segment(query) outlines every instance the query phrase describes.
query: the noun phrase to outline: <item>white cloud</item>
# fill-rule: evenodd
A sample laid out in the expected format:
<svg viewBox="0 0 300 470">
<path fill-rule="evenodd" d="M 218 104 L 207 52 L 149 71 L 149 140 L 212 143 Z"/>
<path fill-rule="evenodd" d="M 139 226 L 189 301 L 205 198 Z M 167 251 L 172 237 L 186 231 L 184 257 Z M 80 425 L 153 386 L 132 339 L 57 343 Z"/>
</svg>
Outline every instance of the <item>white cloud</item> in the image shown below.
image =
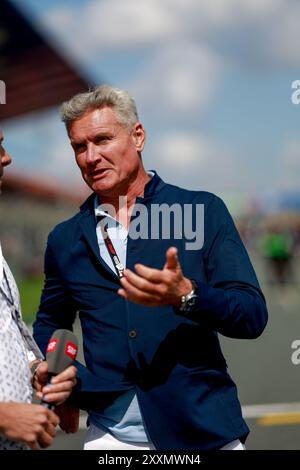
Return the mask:
<svg viewBox="0 0 300 470">
<path fill-rule="evenodd" d="M 264 68 L 300 64 L 298 49 L 300 6 L 293 0 L 143 0 L 88 0 L 78 7 L 69 2 L 50 9 L 42 16 L 42 23 L 59 37 L 70 55 L 94 70 L 94 75 L 130 91 L 145 115 L 163 121 L 166 117 L 170 123 L 177 121 L 181 122 L 189 118 L 185 113 L 191 113 L 199 118 L 216 97 L 226 71 L 237 66 Z M 139 56 L 138 66 L 135 61 L 134 54 Z"/>
<path fill-rule="evenodd" d="M 300 64 L 299 44 L 300 40 L 300 30 L 299 26 L 300 20 L 300 7 L 299 3 L 289 2 L 293 3 L 293 7 L 288 7 L 284 8 L 280 11 L 280 15 L 276 15 L 273 21 L 269 26 L 267 33 L 267 39 L 263 48 L 265 52 L 266 57 L 268 57 L 270 62 L 287 66 L 299 66 Z"/>
<path fill-rule="evenodd" d="M 268 63 L 277 62 L 278 57 L 284 60 L 285 54 L 291 55 L 291 48 L 295 51 L 298 36 L 299 10 L 296 0 L 149 0 L 145 1 L 135 0 L 88 0 L 78 7 L 70 3 L 49 9 L 41 18 L 42 23 L 59 37 L 67 48 L 84 59 L 87 53 L 99 58 L 116 50 L 132 51 L 146 47 L 159 47 L 167 42 L 192 40 L 196 43 L 203 42 L 209 45 L 213 36 L 213 46 L 222 48 L 226 36 L 236 37 L 236 44 L 232 40 L 230 52 L 234 54 L 241 46 L 238 37 L 248 27 L 251 40 L 242 45 L 245 52 L 254 47 L 253 55 L 263 55 Z M 298 55 L 292 53 L 294 63 L 299 64 Z M 256 40 L 261 44 L 258 48 Z"/>
<path fill-rule="evenodd" d="M 178 122 L 188 119 L 184 113 L 200 113 L 204 110 L 215 94 L 220 77 L 225 68 L 221 59 L 208 49 L 192 43 L 175 43 L 164 45 L 151 56 L 147 63 L 129 83 L 127 87 L 136 99 L 138 106 L 146 115 L 150 112 L 160 119 L 166 116 L 170 122 L 174 120 Z"/>
<path fill-rule="evenodd" d="M 105 0 L 100 2 L 96 0 L 90 0 L 78 8 L 70 5 L 51 9 L 42 17 L 43 24 L 49 27 L 71 47 L 75 48 L 81 55 L 88 51 L 92 54 L 114 49 L 138 48 L 159 42 L 175 32 L 177 28 L 176 21 L 172 8 L 168 8 L 170 4 L 153 0 L 143 2 L 132 0 L 121 1 L 117 0 Z M 80 41 L 72 41 L 80 35 Z"/>
<path fill-rule="evenodd" d="M 290 10 L 294 0 L 216 0 L 212 1 L 204 0 L 148 0 L 141 2 L 137 0 L 89 0 L 80 5 L 62 4 L 62 6 L 49 9 L 41 18 L 43 23 L 59 34 L 64 35 L 69 42 L 74 40 L 74 36 L 69 37 L 69 32 L 80 34 L 81 42 L 76 41 L 76 48 L 83 41 L 87 41 L 87 45 L 98 50 L 107 48 L 143 47 L 150 43 L 154 44 L 163 39 L 172 38 L 179 34 L 200 33 L 210 30 L 233 26 L 242 27 L 246 23 L 270 19 L 275 14 L 280 15 L 283 9 Z"/>
<path fill-rule="evenodd" d="M 206 164 L 208 159 L 213 152 L 212 144 L 207 140 L 198 136 L 184 132 L 164 135 L 159 143 L 159 153 L 165 165 L 169 166 L 172 165 L 172 168 L 180 171 L 184 170 L 188 167 L 190 168 L 194 166 Z"/>
<path fill-rule="evenodd" d="M 157 134 L 155 143 L 148 144 L 144 157 L 151 156 L 151 164 L 147 167 L 156 167 L 176 182 L 183 181 L 183 186 L 213 190 L 220 189 L 245 189 L 255 184 L 299 186 L 300 178 L 297 163 L 298 140 L 286 144 L 282 156 L 282 169 L 270 168 L 270 173 L 263 174 L 262 155 L 255 154 L 249 164 L 228 144 L 194 132 L 194 128 L 201 125 L 200 119 L 218 96 L 224 75 L 236 67 L 247 66 L 246 72 L 256 73 L 277 67 L 285 73 L 284 66 L 300 66 L 299 39 L 300 6 L 296 0 L 86 0 L 79 8 L 77 2 L 62 2 L 62 6 L 45 11 L 42 21 L 74 56 L 94 67 L 100 77 L 106 76 L 110 82 L 129 90 L 136 99 L 138 107 Z M 50 174 L 55 171 L 71 179 L 80 177 L 72 157 L 67 142 L 53 132 L 51 145 L 43 153 L 49 155 L 48 169 Z M 236 128 L 238 141 L 239 125 L 237 121 Z M 161 133 L 164 128 L 165 134 L 159 137 L 157 130 Z M 277 170 L 278 178 L 274 177 Z"/>
<path fill-rule="evenodd" d="M 190 189 L 201 189 L 216 192 L 227 190 L 243 190 L 253 187 L 254 178 L 252 178 L 239 155 L 233 150 L 229 148 L 222 142 L 218 142 L 205 135 L 186 131 L 178 132 L 172 132 L 166 133 L 154 143 L 150 143 L 146 149 L 144 161 L 147 169 L 154 168 L 168 181 Z"/>
</svg>

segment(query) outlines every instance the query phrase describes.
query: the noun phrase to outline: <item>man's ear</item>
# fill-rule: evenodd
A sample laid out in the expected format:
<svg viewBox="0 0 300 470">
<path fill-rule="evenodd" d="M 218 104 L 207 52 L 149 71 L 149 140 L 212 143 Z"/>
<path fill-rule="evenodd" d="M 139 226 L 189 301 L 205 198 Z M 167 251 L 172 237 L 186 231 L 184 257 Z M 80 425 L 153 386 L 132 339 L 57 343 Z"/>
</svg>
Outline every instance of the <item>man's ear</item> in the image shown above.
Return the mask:
<svg viewBox="0 0 300 470">
<path fill-rule="evenodd" d="M 144 128 L 142 124 L 138 122 L 137 122 L 134 127 L 132 133 L 132 135 L 135 147 L 138 152 L 141 152 L 144 148 L 146 136 L 146 133 Z"/>
</svg>

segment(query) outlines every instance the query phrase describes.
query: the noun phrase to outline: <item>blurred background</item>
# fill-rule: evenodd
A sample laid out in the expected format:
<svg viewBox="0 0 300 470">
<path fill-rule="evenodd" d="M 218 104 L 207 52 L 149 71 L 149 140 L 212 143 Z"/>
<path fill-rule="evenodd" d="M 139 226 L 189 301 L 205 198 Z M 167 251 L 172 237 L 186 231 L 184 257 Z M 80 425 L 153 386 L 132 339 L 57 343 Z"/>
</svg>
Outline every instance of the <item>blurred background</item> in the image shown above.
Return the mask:
<svg viewBox="0 0 300 470">
<path fill-rule="evenodd" d="M 90 192 L 82 182 L 64 128 L 59 118 L 59 104 L 74 94 L 97 84 L 108 83 L 128 90 L 136 100 L 140 118 L 147 130 L 147 143 L 143 158 L 147 169 L 156 169 L 164 180 L 186 188 L 211 191 L 223 198 L 233 216 L 251 257 L 268 303 L 270 318 L 268 327 L 262 337 L 254 341 L 222 340 L 231 375 L 237 383 L 245 416 L 252 431 L 247 448 L 266 449 L 300 449 L 300 372 L 294 342 L 300 338 L 300 133 L 300 111 L 292 84 L 300 77 L 300 3 L 295 0 L 98 0 L 0 0 L 0 78 L 6 85 L 6 104 L 0 104 L 0 121 L 5 137 L 5 146 L 14 158 L 13 165 L 7 169 L 0 204 L 0 236 L 3 250 L 16 275 L 20 288 L 25 319 L 31 325 L 35 315 L 43 282 L 43 255 L 48 234 L 55 224 L 73 214 Z M 80 448 L 83 432 L 75 436 L 59 437 L 53 448 Z"/>
</svg>

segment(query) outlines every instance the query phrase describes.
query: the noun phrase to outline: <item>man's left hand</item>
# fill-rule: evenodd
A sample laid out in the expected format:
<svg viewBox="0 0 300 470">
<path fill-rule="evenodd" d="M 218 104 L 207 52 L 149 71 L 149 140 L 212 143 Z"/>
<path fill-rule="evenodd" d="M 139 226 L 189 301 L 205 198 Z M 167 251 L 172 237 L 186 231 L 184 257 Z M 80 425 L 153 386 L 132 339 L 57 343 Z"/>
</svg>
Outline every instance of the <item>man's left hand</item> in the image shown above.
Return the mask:
<svg viewBox="0 0 300 470">
<path fill-rule="evenodd" d="M 166 262 L 162 270 L 151 268 L 141 264 L 135 264 L 135 273 L 128 269 L 124 270 L 124 276 L 120 280 L 122 288 L 118 290 L 118 294 L 122 297 L 133 302 L 147 306 L 153 306 L 172 305 L 179 308 L 181 301 L 181 297 L 188 294 L 192 289 L 192 284 L 190 280 L 183 275 L 177 254 L 177 249 L 171 246 L 166 253 Z"/>
</svg>

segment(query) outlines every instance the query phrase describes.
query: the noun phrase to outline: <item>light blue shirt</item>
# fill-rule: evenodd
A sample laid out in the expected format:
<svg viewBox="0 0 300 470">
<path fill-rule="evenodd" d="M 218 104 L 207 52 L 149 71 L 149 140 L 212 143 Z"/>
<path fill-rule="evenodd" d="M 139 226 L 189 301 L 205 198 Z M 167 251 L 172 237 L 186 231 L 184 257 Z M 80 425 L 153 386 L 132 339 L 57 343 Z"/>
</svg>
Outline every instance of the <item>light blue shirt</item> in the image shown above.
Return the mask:
<svg viewBox="0 0 300 470">
<path fill-rule="evenodd" d="M 101 429 L 114 435 L 117 439 L 132 442 L 149 442 L 146 432 L 136 394 L 134 390 L 130 390 L 119 397 L 108 407 L 101 413 L 91 412 L 89 415 L 90 422 Z M 105 222 L 107 225 L 107 231 L 120 260 L 124 267 L 126 266 L 126 259 L 128 232 L 124 226 L 113 217 L 103 210 L 104 206 L 99 205 L 98 197 L 95 198 L 95 214 L 97 218 L 102 216 L 106 218 Z M 103 237 L 99 221 L 96 229 L 98 243 L 101 257 L 112 271 L 117 274 Z"/>
</svg>

